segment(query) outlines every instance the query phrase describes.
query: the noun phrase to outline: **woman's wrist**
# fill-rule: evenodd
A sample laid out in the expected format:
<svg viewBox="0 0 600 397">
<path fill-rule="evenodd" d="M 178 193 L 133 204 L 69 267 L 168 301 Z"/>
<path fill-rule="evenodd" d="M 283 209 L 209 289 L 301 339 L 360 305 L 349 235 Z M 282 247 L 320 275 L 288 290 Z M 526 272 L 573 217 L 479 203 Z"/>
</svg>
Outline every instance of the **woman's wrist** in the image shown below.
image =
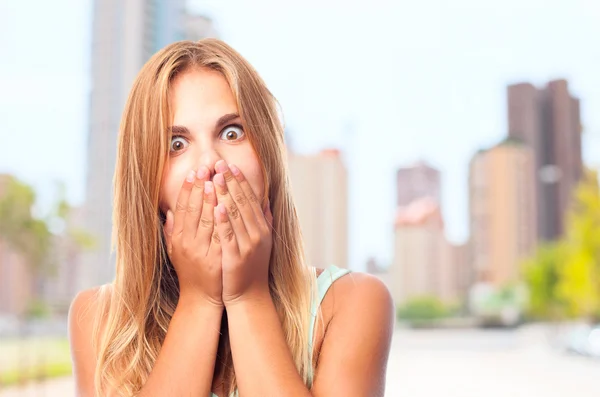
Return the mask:
<svg viewBox="0 0 600 397">
<path fill-rule="evenodd" d="M 249 291 L 235 298 L 224 301 L 224 305 L 228 310 L 234 307 L 245 306 L 262 306 L 266 304 L 272 304 L 273 302 L 268 287 L 265 288 Z"/>
<path fill-rule="evenodd" d="M 202 294 L 189 292 L 182 292 L 179 297 L 177 308 L 193 308 L 197 309 L 204 308 L 208 310 L 221 311 L 225 308 L 221 301 L 217 301 Z"/>
</svg>

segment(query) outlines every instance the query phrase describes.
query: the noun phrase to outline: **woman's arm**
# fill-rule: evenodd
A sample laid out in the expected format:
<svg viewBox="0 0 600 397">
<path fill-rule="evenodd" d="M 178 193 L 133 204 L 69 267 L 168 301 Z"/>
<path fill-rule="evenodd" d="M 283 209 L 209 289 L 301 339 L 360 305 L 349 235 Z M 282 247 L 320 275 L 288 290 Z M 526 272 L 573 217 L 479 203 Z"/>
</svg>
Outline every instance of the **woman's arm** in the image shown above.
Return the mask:
<svg viewBox="0 0 600 397">
<path fill-rule="evenodd" d="M 218 345 L 223 308 L 206 302 L 180 299 L 169 326 L 165 341 L 148 380 L 140 392 L 139 397 L 180 396 L 210 396 Z"/>
<path fill-rule="evenodd" d="M 183 185 L 174 207 L 175 213 L 168 211 L 164 229 L 168 255 L 177 273 L 180 287 L 179 300 L 160 352 L 147 381 L 142 387 L 140 396 L 170 396 L 210 395 L 220 332 L 221 319 L 224 309 L 221 299 L 222 284 L 221 279 L 221 249 L 214 231 L 214 210 L 216 200 L 212 183 L 206 180 L 209 174 L 205 168 L 203 173 L 190 173 Z M 72 303 L 69 314 L 70 336 L 78 396 L 95 396 L 94 375 L 96 367 L 96 353 L 92 347 L 93 320 L 99 312 L 95 290 L 89 290 L 78 295 Z"/>
<path fill-rule="evenodd" d="M 389 292 L 380 280 L 368 275 L 354 273 L 349 277 L 344 277 L 337 281 L 329 292 L 337 306 L 327 328 L 321 348 L 313 386 L 310 392 L 303 383 L 294 365 L 273 303 L 269 297 L 257 297 L 241 300 L 233 305 L 227 305 L 229 329 L 233 358 L 241 396 L 277 396 L 281 395 L 300 396 L 348 397 L 383 396 L 385 388 L 385 376 L 394 322 L 393 305 Z"/>
<path fill-rule="evenodd" d="M 329 323 L 321 351 L 319 367 L 311 393 L 303 383 L 296 369 L 268 288 L 268 272 L 272 238 L 273 215 L 268 204 L 261 210 L 258 199 L 240 170 L 221 161 L 214 166 L 217 172 L 214 179 L 219 204 L 216 213 L 216 229 L 220 237 L 222 251 L 223 287 L 223 301 L 228 315 L 229 333 L 236 376 L 241 396 L 322 396 L 327 397 L 378 396 L 383 395 L 386 367 L 394 321 L 393 306 L 389 292 L 382 282 L 371 276 L 357 274 L 337 280 L 333 286 L 348 284 L 334 301 L 341 302 Z"/>
<path fill-rule="evenodd" d="M 209 396 L 211 390 L 220 333 L 221 320 L 224 308 L 221 299 L 221 249 L 217 238 L 213 238 L 214 208 L 216 200 L 212 183 L 206 180 L 209 174 L 208 170 L 204 168 L 200 174 L 190 173 L 183 185 L 178 197 L 175 214 L 168 210 L 164 230 L 168 253 L 178 276 L 180 287 L 180 294 L 176 310 L 170 322 L 165 340 L 148 380 L 141 390 L 140 397 Z"/>
<path fill-rule="evenodd" d="M 206 302 L 183 298 L 179 302 L 169 326 L 165 341 L 148 380 L 141 390 L 140 396 L 186 396 L 190 395 L 209 396 L 212 384 L 220 331 L 223 308 Z M 96 353 L 93 348 L 92 341 L 94 318 L 98 314 L 97 289 L 81 292 L 72 302 L 69 313 L 69 335 L 77 397 L 95 397 L 94 375 L 96 367 Z"/>
</svg>

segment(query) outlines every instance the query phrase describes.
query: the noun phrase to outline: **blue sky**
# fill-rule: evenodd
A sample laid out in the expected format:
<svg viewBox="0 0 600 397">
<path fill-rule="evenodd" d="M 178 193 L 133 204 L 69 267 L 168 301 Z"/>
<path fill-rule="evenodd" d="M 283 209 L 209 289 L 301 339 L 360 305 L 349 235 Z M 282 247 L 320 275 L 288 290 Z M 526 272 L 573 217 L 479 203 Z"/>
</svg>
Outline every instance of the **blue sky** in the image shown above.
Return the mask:
<svg viewBox="0 0 600 397">
<path fill-rule="evenodd" d="M 552 78 L 568 78 L 573 93 L 582 99 L 582 117 L 585 129 L 584 156 L 591 165 L 600 166 L 600 45 L 600 3 L 596 0 L 522 0 L 486 1 L 476 0 L 368 1 L 342 1 L 308 0 L 301 2 L 192 0 L 188 7 L 213 17 L 221 36 L 251 61 L 280 101 L 295 149 L 307 153 L 333 146 L 343 149 L 349 171 L 351 267 L 361 269 L 368 255 L 374 255 L 386 264 L 392 257 L 392 228 L 395 196 L 394 169 L 422 158 L 443 171 L 443 207 L 449 239 L 458 243 L 468 238 L 467 209 L 467 165 L 475 150 L 499 141 L 506 133 L 505 87 L 509 83 L 527 81 L 540 85 Z M 10 172 L 37 186 L 43 200 L 50 201 L 54 179 L 67 183 L 69 199 L 76 204 L 83 200 L 88 106 L 91 20 L 91 0 L 58 0 L 35 3 L 12 0 L 0 0 L 0 172 Z"/>
</svg>

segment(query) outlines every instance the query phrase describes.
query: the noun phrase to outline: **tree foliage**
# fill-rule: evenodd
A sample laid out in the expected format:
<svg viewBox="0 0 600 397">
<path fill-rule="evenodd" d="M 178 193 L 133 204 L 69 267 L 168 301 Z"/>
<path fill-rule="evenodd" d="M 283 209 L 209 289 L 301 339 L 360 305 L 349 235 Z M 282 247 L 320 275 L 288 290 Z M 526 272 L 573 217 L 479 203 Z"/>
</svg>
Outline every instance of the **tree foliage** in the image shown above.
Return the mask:
<svg viewBox="0 0 600 397">
<path fill-rule="evenodd" d="M 37 272 L 44 270 L 51 246 L 51 234 L 45 221 L 34 217 L 32 212 L 36 198 L 34 190 L 29 186 L 13 177 L 7 177 L 4 182 L 0 199 L 0 239 L 4 240 L 14 251 L 22 255 L 30 266 Z"/>
<path fill-rule="evenodd" d="M 531 314 L 537 317 L 556 319 L 563 318 L 591 318 L 598 319 L 600 315 L 600 192 L 597 173 L 588 171 L 574 193 L 573 202 L 567 217 L 567 225 L 564 237 L 559 241 L 541 246 L 536 253 L 525 265 L 525 278 L 529 289 Z"/>
</svg>

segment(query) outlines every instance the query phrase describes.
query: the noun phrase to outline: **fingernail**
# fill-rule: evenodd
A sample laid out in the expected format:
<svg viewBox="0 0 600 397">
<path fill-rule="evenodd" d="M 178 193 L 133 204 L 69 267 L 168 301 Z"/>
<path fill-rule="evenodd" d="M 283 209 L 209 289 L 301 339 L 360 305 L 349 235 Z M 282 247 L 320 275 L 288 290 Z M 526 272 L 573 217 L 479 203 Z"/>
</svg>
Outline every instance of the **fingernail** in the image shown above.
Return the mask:
<svg viewBox="0 0 600 397">
<path fill-rule="evenodd" d="M 206 167 L 203 166 L 198 169 L 196 176 L 199 179 L 203 179 L 207 176 L 208 172 Z"/>
<path fill-rule="evenodd" d="M 169 209 L 167 212 L 166 216 L 167 220 L 172 219 L 173 215 L 172 211 Z"/>
<path fill-rule="evenodd" d="M 237 176 L 238 175 L 240 174 L 240 170 L 233 164 L 229 164 L 229 167 L 232 173 Z"/>
<path fill-rule="evenodd" d="M 222 204 L 218 204 L 218 209 L 221 214 L 226 214 L 226 209 L 224 205 Z"/>
<path fill-rule="evenodd" d="M 223 174 L 217 173 L 219 174 L 216 174 L 213 180 L 215 183 L 221 186 L 223 186 L 225 183 L 224 179 Z"/>
<path fill-rule="evenodd" d="M 207 195 L 208 194 L 212 193 L 213 187 L 212 182 L 210 181 L 206 181 L 204 185 L 204 191 Z"/>
<path fill-rule="evenodd" d="M 196 172 L 194 171 L 190 171 L 187 176 L 186 179 L 189 182 L 193 182 L 195 178 Z"/>
<path fill-rule="evenodd" d="M 219 160 L 215 165 L 215 170 L 218 172 L 224 172 L 227 170 L 227 166 L 224 160 Z"/>
</svg>

